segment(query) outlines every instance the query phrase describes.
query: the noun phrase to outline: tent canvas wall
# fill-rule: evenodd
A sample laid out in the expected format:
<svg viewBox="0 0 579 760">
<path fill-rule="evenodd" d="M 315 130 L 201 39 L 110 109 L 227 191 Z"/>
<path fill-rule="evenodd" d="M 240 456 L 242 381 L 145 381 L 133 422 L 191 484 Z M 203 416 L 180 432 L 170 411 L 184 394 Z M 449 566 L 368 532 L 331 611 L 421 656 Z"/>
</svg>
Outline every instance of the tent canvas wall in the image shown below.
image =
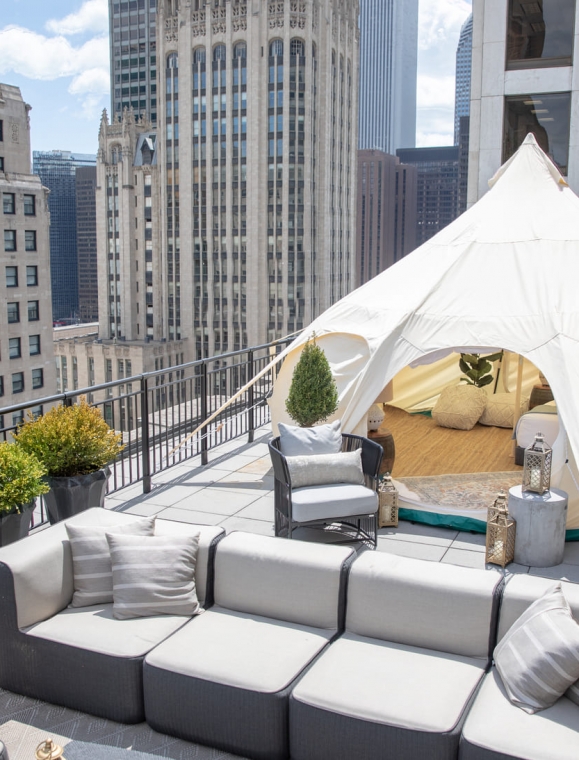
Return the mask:
<svg viewBox="0 0 579 760">
<path fill-rule="evenodd" d="M 518 151 L 494 176 L 489 192 L 464 214 L 421 247 L 332 306 L 318 318 L 288 348 L 270 401 L 273 424 L 289 420 L 284 406 L 294 367 L 303 347 L 314 331 L 328 358 L 338 386 L 340 398 L 337 414 L 345 431 L 365 433 L 366 412 L 390 380 L 411 363 L 435 352 L 464 347 L 500 347 L 525 357 L 549 379 L 558 407 L 561 422 L 567 432 L 570 459 L 579 459 L 579 200 L 530 134 Z M 579 476 L 568 466 L 564 478 L 570 492 L 568 529 L 579 529 Z"/>
</svg>

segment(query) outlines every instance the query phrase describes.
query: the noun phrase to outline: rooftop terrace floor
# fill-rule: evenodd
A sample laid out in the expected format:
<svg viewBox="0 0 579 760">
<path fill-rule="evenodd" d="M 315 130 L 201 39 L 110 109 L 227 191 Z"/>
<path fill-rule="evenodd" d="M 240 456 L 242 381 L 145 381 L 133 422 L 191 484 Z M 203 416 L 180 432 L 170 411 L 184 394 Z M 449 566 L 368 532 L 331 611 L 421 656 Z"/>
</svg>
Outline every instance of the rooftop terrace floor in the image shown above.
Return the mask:
<svg viewBox="0 0 579 760">
<path fill-rule="evenodd" d="M 209 452 L 209 464 L 203 467 L 195 460 L 172 468 L 154 477 L 152 492 L 143 495 L 141 482 L 108 496 L 105 507 L 125 512 L 197 524 L 221 525 L 227 532 L 239 530 L 273 536 L 273 477 L 267 443 L 272 434 L 268 426 L 257 431 L 255 441 L 249 445 L 244 437 L 227 443 Z M 126 726 L 0 690 L 0 739 L 6 744 L 11 760 L 33 760 L 35 747 L 49 735 L 63 746 L 75 740 L 142 751 L 176 760 L 222 760 L 235 757 L 221 751 L 192 744 L 156 733 L 145 724 Z M 379 531 L 378 550 L 403 556 L 501 572 L 500 568 L 485 564 L 485 535 L 481 535 L 401 521 L 398 528 L 384 528 Z M 579 542 L 566 544 L 563 564 L 549 568 L 540 568 L 509 564 L 505 573 L 526 573 L 579 583 Z"/>
</svg>

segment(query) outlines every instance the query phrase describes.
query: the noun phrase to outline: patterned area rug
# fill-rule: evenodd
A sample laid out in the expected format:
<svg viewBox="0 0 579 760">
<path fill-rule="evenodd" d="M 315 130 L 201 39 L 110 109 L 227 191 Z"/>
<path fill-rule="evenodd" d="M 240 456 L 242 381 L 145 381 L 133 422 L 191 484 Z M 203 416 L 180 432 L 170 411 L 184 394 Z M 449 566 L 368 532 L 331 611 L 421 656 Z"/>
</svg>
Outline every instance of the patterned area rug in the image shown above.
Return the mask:
<svg viewBox="0 0 579 760">
<path fill-rule="evenodd" d="M 396 478 L 396 483 L 401 483 L 423 503 L 431 505 L 438 505 L 450 508 L 473 510 L 486 509 L 495 499 L 498 491 L 502 489 L 508 492 L 509 488 L 520 483 L 522 476 L 522 471 L 509 472 L 471 473 L 418 477 Z"/>
</svg>

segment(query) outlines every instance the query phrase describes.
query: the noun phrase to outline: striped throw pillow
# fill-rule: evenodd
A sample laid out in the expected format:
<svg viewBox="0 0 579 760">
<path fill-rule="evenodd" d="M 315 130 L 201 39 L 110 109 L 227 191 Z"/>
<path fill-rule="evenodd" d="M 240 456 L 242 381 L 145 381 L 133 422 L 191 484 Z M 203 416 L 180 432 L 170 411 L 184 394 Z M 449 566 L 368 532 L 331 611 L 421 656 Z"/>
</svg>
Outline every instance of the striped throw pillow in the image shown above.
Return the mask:
<svg viewBox="0 0 579 760">
<path fill-rule="evenodd" d="M 530 606 L 511 627 L 495 649 L 494 654 L 495 663 L 511 702 L 531 714 L 553 705 L 579 677 L 579 626 L 574 619 L 559 582 Z"/>
<path fill-rule="evenodd" d="M 121 524 L 105 526 L 78 526 L 67 524 L 66 528 L 71 547 L 73 562 L 73 578 L 74 592 L 70 607 L 81 607 L 99 604 L 111 604 L 113 600 L 113 585 L 110 552 L 106 536 L 107 532 L 113 533 L 150 536 L 154 535 L 155 517 L 136 517 Z"/>
<path fill-rule="evenodd" d="M 190 616 L 199 613 L 200 607 L 196 592 L 195 571 L 199 538 L 199 533 L 189 536 L 130 536 L 107 533 L 112 562 L 113 584 L 113 616 L 118 619 L 125 619 L 163 614 Z"/>
</svg>

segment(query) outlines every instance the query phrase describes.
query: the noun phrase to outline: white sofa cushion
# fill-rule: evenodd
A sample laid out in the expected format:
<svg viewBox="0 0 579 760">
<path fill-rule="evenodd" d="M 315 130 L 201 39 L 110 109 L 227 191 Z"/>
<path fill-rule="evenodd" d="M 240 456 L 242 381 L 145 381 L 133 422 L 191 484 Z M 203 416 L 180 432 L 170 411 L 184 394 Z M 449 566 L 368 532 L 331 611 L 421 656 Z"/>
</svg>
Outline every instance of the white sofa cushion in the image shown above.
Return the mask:
<svg viewBox="0 0 579 760">
<path fill-rule="evenodd" d="M 450 655 L 442 657 L 435 651 L 390 643 L 346 633 L 329 647 L 300 681 L 292 693 L 293 699 L 311 706 L 366 721 L 429 732 L 449 732 L 455 727 L 469 698 L 484 674 L 486 660 Z"/>
<path fill-rule="evenodd" d="M 292 488 L 298 488 L 321 485 L 347 483 L 362 485 L 365 483 L 361 459 L 361 448 L 350 452 L 343 452 L 331 454 L 324 454 L 286 457 Z"/>
<path fill-rule="evenodd" d="M 349 547 L 328 546 L 240 532 L 232 532 L 218 544 L 215 562 L 215 603 L 229 609 L 326 629 L 337 629 L 339 589 L 342 565 L 354 551 Z"/>
<path fill-rule="evenodd" d="M 275 693 L 285 688 L 328 642 L 332 635 L 331 631 L 287 623 L 280 625 L 278 621 L 265 617 L 236 612 L 214 606 L 200 617 L 189 623 L 147 656 L 145 663 L 168 671 L 217 683 L 263 693 Z"/>
<path fill-rule="evenodd" d="M 471 430 L 481 417 L 485 408 L 487 397 L 484 389 L 467 384 L 461 384 L 456 386 L 450 386 L 443 389 L 432 411 L 432 417 L 438 426 L 463 430 Z"/>
<path fill-rule="evenodd" d="M 339 453 L 342 449 L 341 421 L 337 420 L 331 423 L 309 427 L 302 427 L 279 423 L 280 441 L 280 451 L 286 456 L 294 456 Z"/>
<path fill-rule="evenodd" d="M 113 614 L 117 619 L 124 620 L 131 618 L 163 614 L 191 616 L 198 613 L 200 608 L 196 593 L 195 578 L 199 533 L 192 536 L 136 536 L 107 533 L 106 537 L 110 548 L 113 578 Z"/>
<path fill-rule="evenodd" d="M 518 708 L 510 702 L 498 673 L 493 669 L 485 678 L 481 688 L 470 710 L 463 728 L 463 736 L 470 744 L 487 749 L 500 755 L 535 760 L 576 760 L 579 755 L 579 708 L 563 696 L 551 707 L 535 715 L 530 714 Z"/>
<path fill-rule="evenodd" d="M 366 552 L 353 563 L 349 577 L 346 628 L 353 633 L 400 643 L 473 657 L 487 657 L 488 653 L 494 590 L 502 578 L 498 572 L 473 569 L 400 557 L 379 552 Z"/>
<path fill-rule="evenodd" d="M 567 602 L 558 583 L 532 604 L 513 625 L 497 645 L 494 654 L 495 665 L 501 677 L 510 700 L 526 712 L 533 713 L 551 706 L 579 677 L 579 626 L 574 620 Z"/>
<path fill-rule="evenodd" d="M 356 515 L 367 515 L 376 512 L 378 508 L 378 497 L 375 491 L 362 485 L 342 484 L 315 486 L 300 489 L 292 490 L 292 513 L 293 519 L 299 522 L 306 522 L 312 520 L 321 520 L 329 518 L 341 518 Z"/>
<path fill-rule="evenodd" d="M 141 657 L 187 622 L 182 616 L 161 616 L 120 621 L 113 617 L 112 605 L 97 605 L 92 607 L 68 608 L 49 619 L 23 630 L 27 634 L 76 648 L 119 657 Z"/>
<path fill-rule="evenodd" d="M 68 523 L 66 529 L 72 552 L 73 562 L 74 590 L 71 606 L 75 607 L 90 606 L 97 604 L 108 604 L 113 602 L 113 587 L 110 551 L 105 532 L 113 530 L 112 526 L 95 525 L 89 526 Z M 130 517 L 125 523 L 114 526 L 114 532 L 120 534 L 154 536 L 155 517 Z"/>
</svg>

